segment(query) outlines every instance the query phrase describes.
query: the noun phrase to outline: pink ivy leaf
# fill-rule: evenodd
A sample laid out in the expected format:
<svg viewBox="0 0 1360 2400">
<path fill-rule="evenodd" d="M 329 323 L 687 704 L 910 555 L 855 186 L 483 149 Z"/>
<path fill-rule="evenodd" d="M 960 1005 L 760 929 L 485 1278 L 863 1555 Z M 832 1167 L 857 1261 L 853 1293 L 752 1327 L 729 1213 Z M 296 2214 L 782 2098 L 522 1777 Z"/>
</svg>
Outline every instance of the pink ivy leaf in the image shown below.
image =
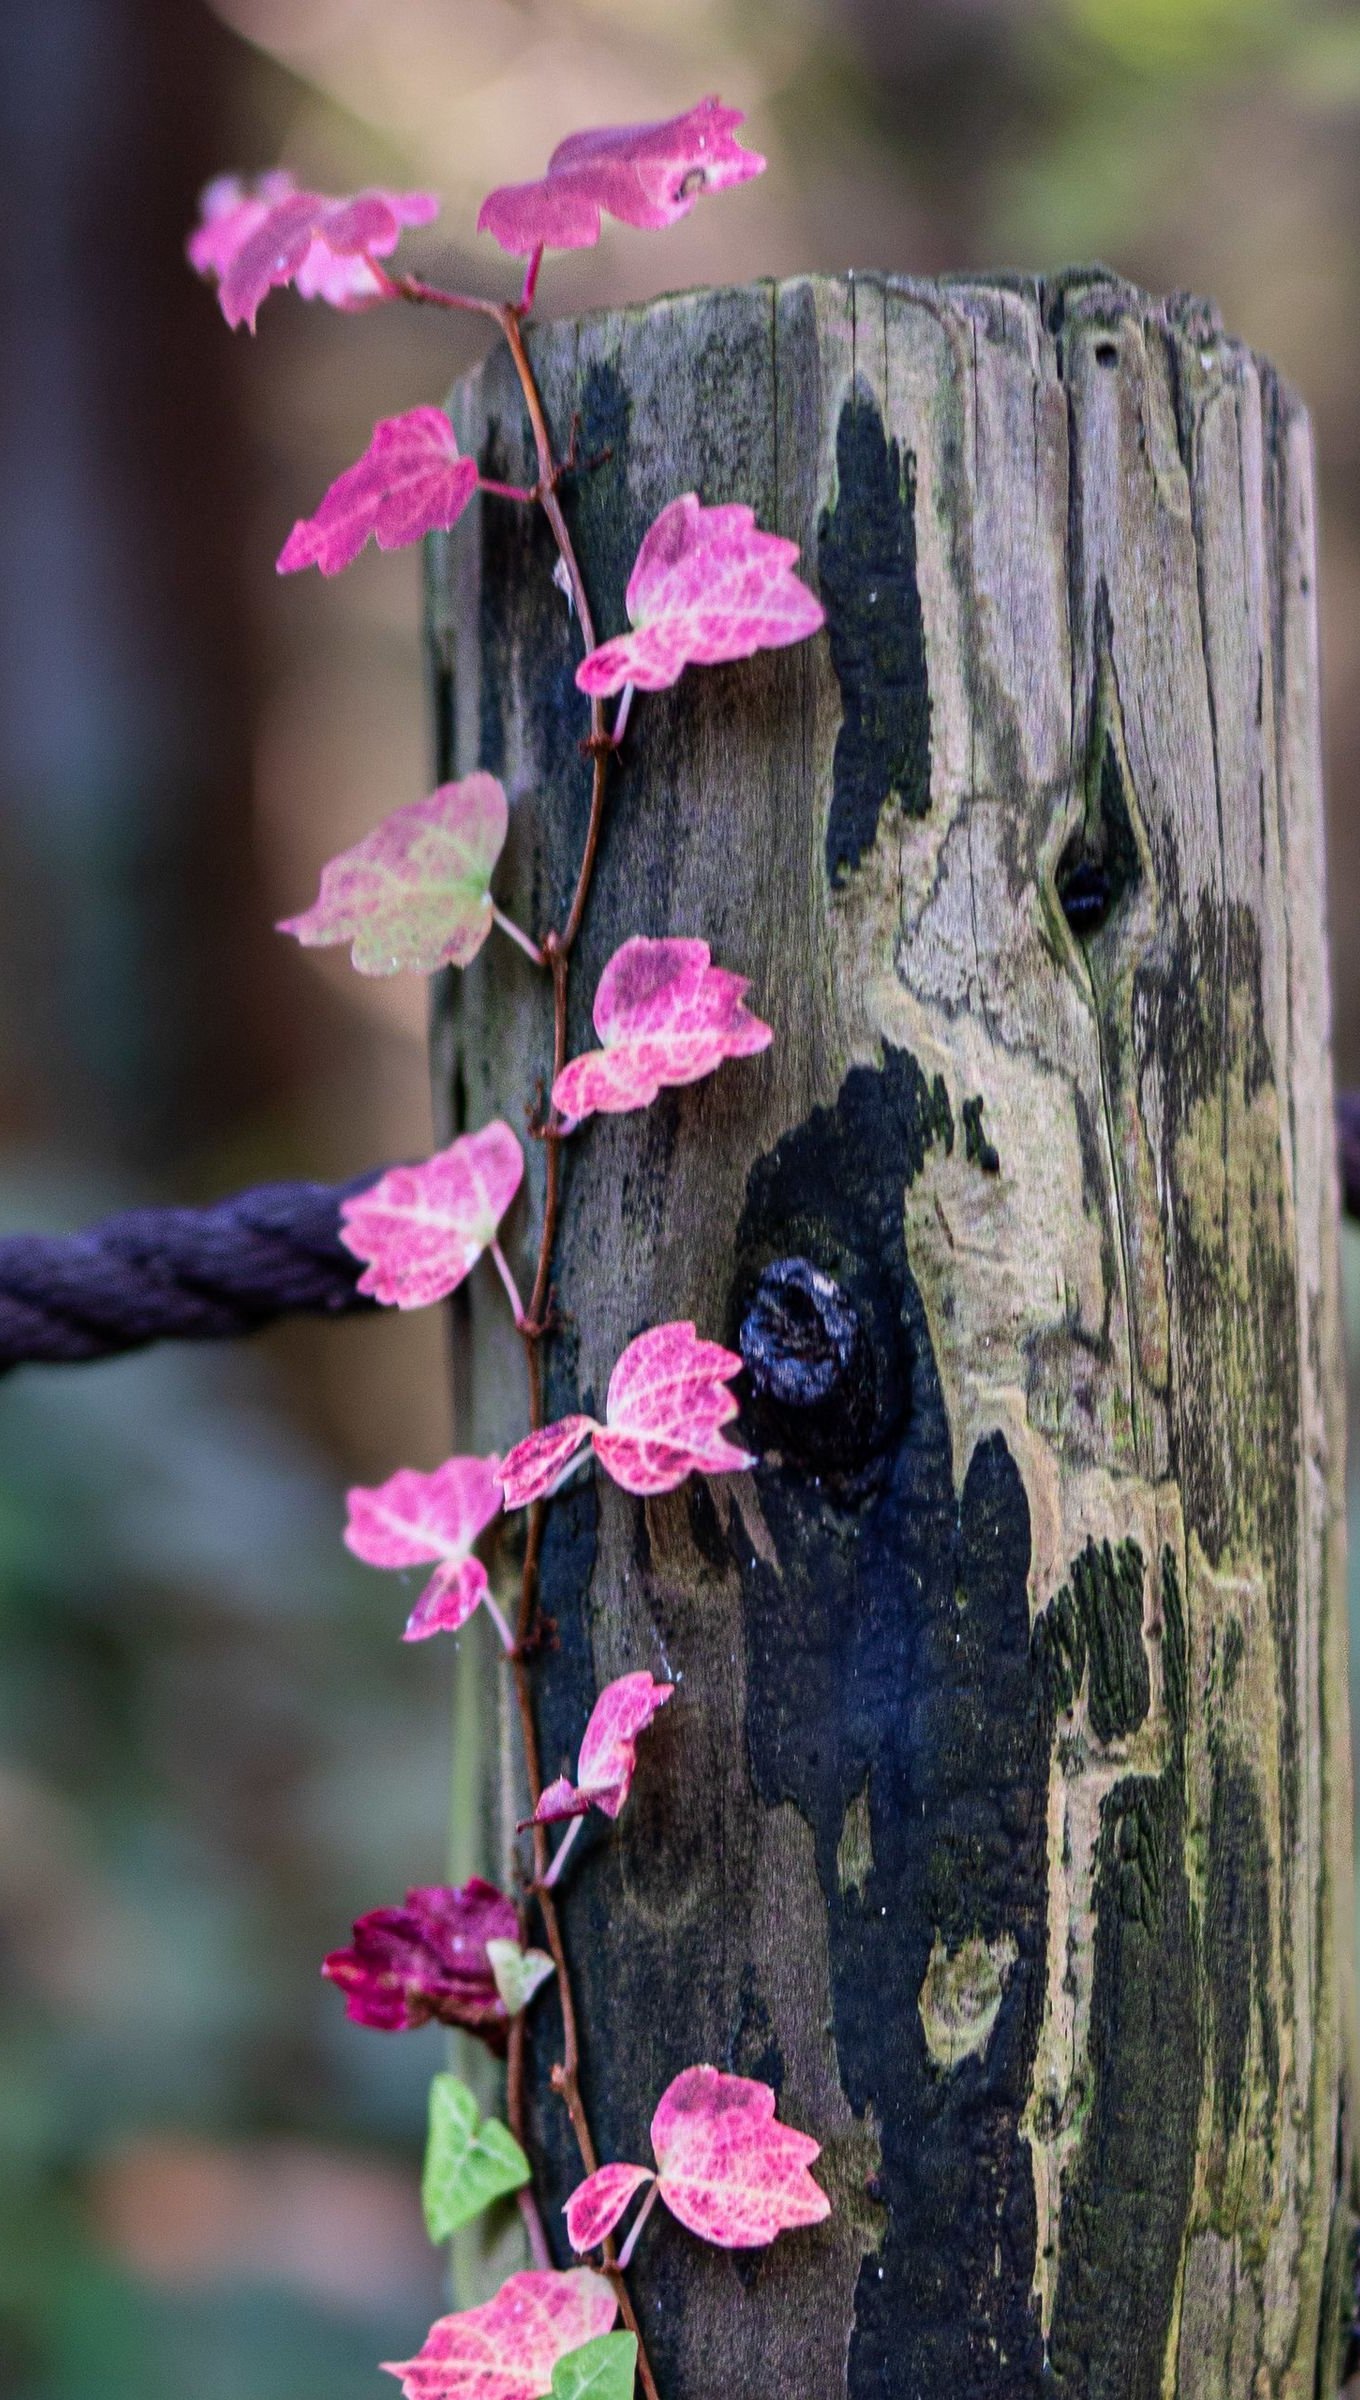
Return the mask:
<svg viewBox="0 0 1360 2400">
<path fill-rule="evenodd" d="M 466 966 L 482 946 L 494 919 L 488 884 L 506 838 L 508 813 L 504 789 L 493 775 L 479 771 L 391 812 L 374 831 L 323 867 L 318 898 L 311 908 L 278 924 L 307 948 L 352 942 L 352 963 L 362 974 L 384 975 L 406 970 L 428 974 L 447 964 Z"/>
<path fill-rule="evenodd" d="M 743 1006 L 748 980 L 712 965 L 708 944 L 694 939 L 655 939 L 639 936 L 625 942 L 605 967 L 596 994 L 592 1020 L 604 1046 L 571 1062 L 553 1083 L 552 1102 L 567 1119 L 576 1122 L 596 1112 L 616 1113 L 649 1105 L 663 1086 L 688 1084 L 705 1077 L 726 1059 L 753 1055 L 771 1044 L 772 1030 Z"/>
<path fill-rule="evenodd" d="M 605 642 L 585 657 L 576 671 L 577 687 L 591 696 L 608 696 L 628 684 L 650 691 L 672 686 L 689 663 L 714 664 L 748 657 L 761 648 L 781 647 L 807 638 L 824 624 L 823 606 L 792 571 L 799 555 L 796 543 L 758 529 L 751 509 L 743 503 L 704 507 L 693 492 L 670 502 L 644 536 L 625 596 L 632 632 Z"/>
<path fill-rule="evenodd" d="M 357 557 L 371 535 L 380 549 L 389 551 L 411 545 L 433 530 L 451 528 L 462 514 L 479 483 L 476 462 L 460 454 L 452 426 L 441 410 L 426 405 L 377 423 L 365 454 L 335 480 L 312 517 L 297 521 L 279 556 L 276 567 L 282 575 L 316 565 L 325 576 L 339 573 Z"/>
<path fill-rule="evenodd" d="M 698 2236 L 727 2249 L 768 2244 L 780 2230 L 820 2222 L 830 2213 L 830 2200 L 807 2171 L 821 2150 L 816 2140 L 776 2121 L 776 2096 L 768 2084 L 701 2065 L 682 2072 L 662 2096 L 650 2126 L 661 2196 L 678 2220 Z"/>
<path fill-rule="evenodd" d="M 589 2269 L 562 2271 L 528 2270 L 511 2276 L 491 2301 L 437 2320 L 415 2358 L 383 2369 L 401 2379 L 405 2400 L 538 2400 L 550 2390 L 554 2365 L 568 2352 L 611 2330 L 618 2310 L 612 2285 Z"/>
<path fill-rule="evenodd" d="M 482 204 L 476 224 L 512 253 L 525 256 L 542 247 L 565 249 L 594 245 L 600 237 L 603 212 L 639 229 L 667 227 L 687 215 L 701 193 L 739 184 L 763 172 L 766 161 L 731 138 L 745 116 L 710 97 L 670 120 L 589 130 L 567 137 L 552 154 L 545 176 L 533 182 L 496 188 Z"/>
<path fill-rule="evenodd" d="M 567 2232 L 572 2249 L 580 2255 L 599 2246 L 615 2228 L 636 2191 L 654 2180 L 651 2169 L 620 2163 L 602 2166 L 575 2189 L 566 2205 Z"/>
<path fill-rule="evenodd" d="M 617 1360 L 608 1387 L 605 1424 L 582 1416 L 571 1416 L 515 1445 L 502 1462 L 501 1475 L 507 1508 L 519 1507 L 551 1493 L 586 1433 L 603 1468 L 626 1490 L 644 1496 L 674 1489 L 692 1472 L 715 1473 L 741 1471 L 756 1460 L 722 1438 L 720 1428 L 739 1414 L 739 1402 L 725 1386 L 742 1369 L 742 1358 L 714 1343 L 697 1339 L 693 1322 L 675 1322 L 651 1329 L 631 1342 Z"/>
<path fill-rule="evenodd" d="M 591 1417 L 577 1413 L 529 1435 L 512 1449 L 502 1462 L 502 1482 L 506 1508 L 521 1507 L 556 1490 L 582 1441 L 597 1429 Z"/>
<path fill-rule="evenodd" d="M 456 1289 L 495 1238 L 499 1223 L 522 1181 L 524 1162 L 520 1143 L 508 1125 L 497 1119 L 480 1131 L 460 1138 L 419 1166 L 393 1168 L 365 1191 L 342 1203 L 340 1237 L 353 1254 L 368 1263 L 356 1289 L 386 1304 L 410 1309 L 430 1304 Z"/>
<path fill-rule="evenodd" d="M 807 2170 L 821 2152 L 818 2142 L 775 2119 L 776 2095 L 767 2084 L 702 2065 L 687 2069 L 673 2080 L 659 2102 L 650 2126 L 659 2195 L 679 2221 L 701 2238 L 726 2249 L 764 2246 L 783 2230 L 820 2222 L 830 2213 L 830 2200 Z M 573 2227 L 573 2211 L 585 2232 L 609 2214 L 605 2231 L 612 2230 L 630 2195 L 620 2181 L 599 2192 L 600 2176 L 620 2172 L 606 2168 L 577 2188 L 567 2205 L 568 2227 L 574 2247 L 590 2247 L 602 2234 L 578 2245 Z M 625 2168 L 635 2190 L 648 2177 L 645 2169 Z"/>
<path fill-rule="evenodd" d="M 373 1909 L 354 1921 L 352 1945 L 327 1955 L 321 1972 L 345 1993 L 347 2014 L 355 2023 L 382 2030 L 412 2030 L 433 2018 L 476 2034 L 496 2049 L 503 2049 L 510 2015 L 499 1989 L 488 1944 L 517 1940 L 518 1921 L 514 1905 L 494 1886 L 475 1876 L 461 1887 L 416 1887 L 407 1891 L 404 1906 Z"/>
<path fill-rule="evenodd" d="M 235 176 L 218 177 L 202 193 L 200 222 L 187 244 L 189 260 L 199 273 L 217 280 L 222 311 L 229 325 L 248 324 L 253 332 L 258 306 L 271 288 L 293 282 L 303 298 L 320 298 L 345 311 L 366 308 L 386 295 L 369 262 L 394 251 L 404 227 L 429 223 L 440 207 L 435 194 L 371 189 L 341 200 L 297 189 L 291 174 L 278 170 L 251 183 Z"/>
<path fill-rule="evenodd" d="M 352 1553 L 374 1567 L 398 1569 L 434 1561 L 438 1566 L 408 1620 L 404 1639 L 416 1640 L 461 1627 L 488 1593 L 486 1568 L 471 1554 L 473 1542 L 500 1511 L 499 1458 L 453 1457 L 431 1474 L 403 1468 L 378 1487 L 355 1487 L 349 1491 L 345 1542 Z"/>
<path fill-rule="evenodd" d="M 591 1805 L 589 1796 L 579 1791 L 571 1782 L 569 1777 L 562 1775 L 544 1788 L 533 1818 L 521 1822 L 519 1830 L 534 1822 L 543 1823 L 558 1822 L 587 1815 Z"/>
<path fill-rule="evenodd" d="M 739 1404 L 726 1385 L 742 1369 L 742 1358 L 715 1343 L 697 1339 L 692 1322 L 676 1322 L 653 1328 L 630 1343 L 617 1361 L 608 1386 L 605 1426 L 592 1437 L 596 1454 L 608 1473 L 629 1492 L 644 1494 L 674 1489 L 692 1470 L 707 1473 L 740 1471 L 756 1461 L 723 1439 L 719 1430 L 739 1413 Z"/>
<path fill-rule="evenodd" d="M 286 170 L 274 170 L 250 182 L 239 176 L 226 174 L 213 179 L 199 195 L 200 220 L 186 242 L 186 254 L 193 269 L 203 277 L 219 281 L 249 237 L 258 229 L 275 205 L 297 193 L 294 177 Z"/>
<path fill-rule="evenodd" d="M 673 1695 L 673 1685 L 656 1681 L 645 1669 L 614 1680 L 601 1692 L 593 1708 L 579 1750 L 576 1789 L 563 1777 L 544 1791 L 532 1821 L 547 1822 L 582 1814 L 592 1806 L 616 1820 L 629 1794 L 636 1765 L 636 1739 Z"/>
</svg>

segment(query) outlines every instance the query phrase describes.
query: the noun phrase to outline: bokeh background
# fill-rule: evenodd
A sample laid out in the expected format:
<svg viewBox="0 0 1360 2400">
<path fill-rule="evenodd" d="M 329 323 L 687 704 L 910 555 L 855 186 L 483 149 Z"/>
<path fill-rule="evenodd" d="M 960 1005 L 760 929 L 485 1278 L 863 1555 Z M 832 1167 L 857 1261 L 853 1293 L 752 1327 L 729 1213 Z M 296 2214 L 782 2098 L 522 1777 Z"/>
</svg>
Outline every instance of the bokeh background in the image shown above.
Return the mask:
<svg viewBox="0 0 1360 2400">
<path fill-rule="evenodd" d="M 5 0 L 0 12 L 0 284 L 0 1227 L 67 1226 L 134 1200 L 208 1197 L 268 1175 L 339 1175 L 429 1146 L 422 993 L 354 978 L 339 953 L 303 954 L 268 928 L 311 897 L 319 863 L 427 782 L 416 560 L 368 556 L 341 582 L 274 580 L 278 543 L 383 414 L 434 397 L 478 353 L 479 331 L 397 310 L 351 320 L 274 298 L 256 340 L 231 335 L 181 259 L 197 188 L 220 167 L 287 163 L 325 189 L 378 180 L 441 189 L 446 211 L 412 255 L 468 288 L 508 290 L 499 256 L 469 232 L 487 186 L 534 172 L 576 125 L 669 114 L 713 88 L 746 109 L 769 175 L 660 238 L 611 229 L 598 250 L 549 264 L 544 305 L 559 312 L 684 284 L 814 267 L 942 271 L 1103 259 L 1154 288 L 1200 288 L 1305 391 L 1316 417 L 1322 491 L 1322 604 L 1338 1072 L 1360 1082 L 1360 10 L 1321 0 L 207 0 Z M 388 1318 L 336 1328 L 292 1326 L 242 1349 L 157 1354 L 97 1369 L 26 1371 L 0 1388 L 0 2375 L 21 2400 L 346 2400 L 380 2390 L 373 2361 L 413 2348 L 441 2297 L 415 2200 L 424 2090 L 440 2037 L 382 2038 L 350 2028 L 316 1964 L 358 1911 L 444 1870 L 449 1769 L 447 1660 L 394 1644 L 391 1595 L 338 1545 L 345 1482 L 440 1459 L 450 1443 L 439 1324 Z M 1346 1237 L 1352 1354 L 1360 1360 L 1360 1242 Z"/>
</svg>

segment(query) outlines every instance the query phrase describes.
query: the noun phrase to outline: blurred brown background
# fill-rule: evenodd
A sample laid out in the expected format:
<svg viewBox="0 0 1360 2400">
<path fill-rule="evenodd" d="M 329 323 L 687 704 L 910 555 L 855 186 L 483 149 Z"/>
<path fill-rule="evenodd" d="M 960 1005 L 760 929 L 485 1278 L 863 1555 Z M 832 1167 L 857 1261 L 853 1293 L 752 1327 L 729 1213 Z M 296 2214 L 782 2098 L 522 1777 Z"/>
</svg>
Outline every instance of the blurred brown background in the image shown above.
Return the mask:
<svg viewBox="0 0 1360 2400">
<path fill-rule="evenodd" d="M 319 863 L 427 782 L 416 560 L 368 555 L 338 583 L 273 578 L 279 541 L 384 414 L 439 395 L 481 336 L 409 311 L 348 319 L 272 297 L 257 341 L 231 335 L 181 259 L 197 188 L 220 167 L 286 164 L 337 192 L 371 179 L 440 189 L 447 205 L 410 257 L 467 287 L 508 291 L 506 261 L 469 231 L 487 186 L 540 171 L 555 140 L 578 125 L 672 113 L 712 89 L 745 108 L 770 174 L 661 237 L 610 229 L 599 250 L 548 263 L 542 305 L 558 313 L 687 283 L 856 264 L 922 273 L 1103 258 L 1148 286 L 1201 288 L 1304 389 L 1315 413 L 1322 489 L 1323 605 L 1338 1072 L 1360 1084 L 1360 147 L 1360 9 L 1294 0 L 203 0 L 6 0 L 0 18 L 4 335 L 0 356 L 0 1224 L 67 1226 L 132 1199 L 209 1196 L 274 1173 L 338 1174 L 429 1146 L 421 990 L 355 979 L 340 953 L 302 954 L 269 926 L 310 899 Z M 449 1444 L 437 1323 L 388 1319 L 340 1328 L 293 1327 L 238 1351 L 152 1355 L 96 1370 L 26 1371 L 0 1391 L 0 2375 L 22 2400 L 313 2400 L 377 2392 L 374 2359 L 410 2350 L 441 2298 L 414 2197 L 424 2093 L 439 2037 L 361 2034 L 315 1971 L 355 1913 L 443 1870 L 448 1766 L 447 1658 L 397 1646 L 391 1593 L 339 1547 L 345 1481 L 438 1460 Z M 1360 1357 L 1360 1242 L 1347 1247 L 1354 1352 Z"/>
</svg>

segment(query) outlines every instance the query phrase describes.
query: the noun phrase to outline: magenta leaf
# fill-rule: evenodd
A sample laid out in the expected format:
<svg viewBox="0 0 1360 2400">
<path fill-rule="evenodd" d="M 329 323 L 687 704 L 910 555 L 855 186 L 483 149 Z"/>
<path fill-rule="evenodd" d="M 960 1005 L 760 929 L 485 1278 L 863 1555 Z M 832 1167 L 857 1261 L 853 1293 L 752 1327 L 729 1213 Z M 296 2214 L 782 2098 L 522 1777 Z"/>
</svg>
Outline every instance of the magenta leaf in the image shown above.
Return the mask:
<svg viewBox="0 0 1360 2400">
<path fill-rule="evenodd" d="M 637 936 L 624 943 L 605 967 L 596 994 L 592 1020 L 604 1046 L 571 1062 L 556 1079 L 551 1097 L 565 1118 L 576 1122 L 596 1112 L 618 1113 L 650 1104 L 662 1086 L 688 1084 L 709 1074 L 726 1059 L 751 1055 L 769 1046 L 772 1030 L 743 1006 L 747 979 L 711 965 L 709 945 L 694 939 L 653 939 Z"/>
<path fill-rule="evenodd" d="M 478 485 L 476 462 L 460 454 L 451 424 L 441 410 L 426 405 L 377 423 L 366 452 L 331 485 L 313 517 L 297 521 L 279 556 L 277 570 L 287 574 L 316 564 L 325 576 L 338 573 L 356 558 L 371 535 L 383 551 L 409 546 L 433 530 L 450 528 L 458 521 Z"/>
<path fill-rule="evenodd" d="M 433 1561 L 438 1563 L 407 1624 L 405 1639 L 415 1640 L 459 1628 L 488 1594 L 487 1570 L 471 1553 L 475 1539 L 501 1510 L 498 1458 L 452 1457 L 431 1474 L 403 1468 L 378 1487 L 355 1487 L 348 1492 L 348 1519 L 343 1539 L 354 1554 L 372 1566 L 398 1569 Z"/>
<path fill-rule="evenodd" d="M 588 1795 L 579 1792 L 566 1775 L 557 1778 L 544 1788 L 533 1818 L 522 1822 L 520 1829 L 532 1822 L 546 1823 L 584 1816 L 589 1813 L 591 1803 Z"/>
<path fill-rule="evenodd" d="M 615 1365 L 607 1392 L 606 1425 L 593 1436 L 595 1452 L 608 1473 L 628 1491 L 644 1494 L 672 1489 L 692 1471 L 711 1473 L 738 1471 L 756 1462 L 723 1439 L 718 1429 L 738 1415 L 738 1402 L 726 1386 L 742 1367 L 741 1357 L 714 1343 L 697 1339 L 692 1322 L 678 1322 L 651 1329 L 629 1344 Z"/>
<path fill-rule="evenodd" d="M 321 1971 L 345 1993 L 347 2014 L 354 2022 L 381 2030 L 413 2029 L 434 2018 L 477 2034 L 495 2049 L 503 2049 L 510 2016 L 500 1993 L 488 1947 L 491 1941 L 517 1941 L 518 1923 L 514 1905 L 492 1885 L 476 1877 L 460 1887 L 416 1887 L 407 1892 L 404 1906 L 377 1908 L 354 1921 L 352 1945 L 327 1955 Z"/>
<path fill-rule="evenodd" d="M 701 2238 L 726 2249 L 765 2246 L 782 2230 L 817 2223 L 829 2215 L 831 2202 L 807 2170 L 821 2149 L 816 2140 L 776 2121 L 776 2096 L 768 2084 L 703 2065 L 685 2070 L 670 2084 L 656 2108 L 651 2128 L 659 2195 L 679 2221 Z M 605 2168 L 578 2187 L 567 2204 L 568 2231 L 574 2248 L 593 2247 L 616 2222 L 633 2191 L 649 2178 L 644 2168 Z M 619 2178 L 601 2189 L 603 2177 Z"/>
<path fill-rule="evenodd" d="M 599 2246 L 615 2228 L 636 2191 L 654 2179 L 651 2169 L 620 2163 L 603 2165 L 574 2190 L 566 2206 L 567 2230 L 572 2249 L 580 2255 Z"/>
<path fill-rule="evenodd" d="M 185 243 L 188 261 L 199 275 L 219 281 L 245 243 L 280 202 L 295 196 L 297 187 L 291 173 L 277 169 L 250 181 L 230 173 L 216 178 L 206 186 L 199 197 L 200 221 Z"/>
<path fill-rule="evenodd" d="M 792 571 L 799 555 L 796 543 L 757 529 L 752 509 L 740 503 L 705 508 L 692 492 L 668 504 L 645 535 L 625 595 L 632 632 L 605 642 L 586 656 L 576 671 L 577 687 L 594 697 L 615 693 L 628 683 L 652 691 L 674 684 L 688 663 L 717 663 L 748 657 L 759 649 L 789 645 L 815 633 L 825 621 L 822 605 Z"/>
<path fill-rule="evenodd" d="M 595 1703 L 579 1750 L 576 1789 L 563 1778 L 543 1791 L 533 1821 L 547 1822 L 584 1813 L 592 1805 L 616 1820 L 628 1796 L 635 1768 L 637 1738 L 672 1695 L 673 1685 L 655 1681 L 646 1670 L 619 1677 L 606 1686 Z"/>
<path fill-rule="evenodd" d="M 368 1189 L 341 1204 L 341 1239 L 367 1266 L 356 1287 L 386 1304 L 409 1309 L 431 1304 L 454 1290 L 494 1240 L 500 1221 L 522 1181 L 524 1161 L 519 1141 L 506 1123 L 496 1120 L 479 1132 L 461 1137 L 419 1166 L 393 1168 Z"/>
<path fill-rule="evenodd" d="M 687 215 L 699 195 L 745 181 L 763 172 L 766 161 L 731 138 L 744 112 L 723 108 L 717 98 L 707 98 L 680 116 L 661 122 L 591 129 L 566 138 L 552 154 L 546 174 L 535 182 L 496 188 L 483 203 L 476 223 L 512 254 L 527 255 L 543 247 L 564 249 L 594 245 L 600 237 L 602 212 L 638 228 L 661 228 Z"/>
<path fill-rule="evenodd" d="M 506 1508 L 524 1506 L 556 1489 L 585 1437 L 597 1430 L 594 1419 L 575 1414 L 527 1436 L 508 1453 L 502 1464 L 501 1474 Z"/>
<path fill-rule="evenodd" d="M 726 2248 L 759 2246 L 771 2241 L 780 2230 L 819 2222 L 830 2213 L 830 2200 L 807 2171 L 821 2148 L 812 2138 L 776 2121 L 774 2091 L 765 2083 L 701 2065 L 682 2072 L 663 2094 L 652 2121 L 651 2136 L 658 2167 L 660 2195 L 681 2223 L 704 2239 Z"/>
<path fill-rule="evenodd" d="M 384 2368 L 401 2379 L 405 2400 L 538 2400 L 550 2391 L 554 2366 L 562 2356 L 610 2330 L 618 2310 L 612 2285 L 589 2269 L 576 2269 L 564 2272 L 529 2270 L 511 2276 L 491 2301 L 437 2320 L 416 2358 Z"/>
<path fill-rule="evenodd" d="M 482 946 L 494 918 L 488 885 L 505 840 L 509 816 L 503 787 L 495 776 L 477 772 L 393 811 L 374 831 L 323 867 L 318 898 L 309 910 L 278 925 L 308 948 L 351 942 L 353 964 L 362 974 L 385 975 L 405 970 L 429 974 L 446 964 L 466 966 Z"/>
<path fill-rule="evenodd" d="M 298 190 L 291 175 L 280 170 L 250 182 L 228 175 L 209 184 L 200 198 L 200 222 L 187 243 L 189 261 L 199 273 L 218 281 L 220 305 L 229 325 L 248 324 L 253 332 L 258 306 L 271 288 L 293 282 L 303 298 L 320 298 L 345 311 L 367 307 L 386 295 L 371 262 L 394 251 L 403 227 L 427 224 L 439 211 L 435 194 L 371 189 L 344 200 Z"/>
<path fill-rule="evenodd" d="M 754 1459 L 723 1439 L 719 1429 L 737 1416 L 740 1405 L 726 1386 L 742 1367 L 741 1357 L 714 1343 L 698 1340 L 692 1322 L 675 1322 L 651 1329 L 631 1342 L 618 1359 L 609 1382 L 604 1425 L 582 1416 L 571 1416 L 515 1445 L 502 1461 L 501 1476 L 507 1509 L 524 1505 L 553 1491 L 587 1432 L 600 1463 L 625 1490 L 644 1495 L 674 1489 L 690 1474 L 738 1471 L 754 1464 Z"/>
</svg>

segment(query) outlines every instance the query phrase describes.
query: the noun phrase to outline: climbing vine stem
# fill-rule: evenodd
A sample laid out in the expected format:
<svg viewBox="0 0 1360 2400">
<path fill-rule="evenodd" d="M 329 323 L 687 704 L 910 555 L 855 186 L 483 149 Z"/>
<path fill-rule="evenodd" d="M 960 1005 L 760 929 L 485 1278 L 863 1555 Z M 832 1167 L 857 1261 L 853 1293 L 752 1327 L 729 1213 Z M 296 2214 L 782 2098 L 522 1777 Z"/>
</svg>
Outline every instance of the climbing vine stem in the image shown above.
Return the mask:
<svg viewBox="0 0 1360 2400">
<path fill-rule="evenodd" d="M 465 299 L 409 277 L 392 279 L 373 261 L 383 286 L 413 304 L 473 309 L 497 322 L 515 367 L 533 436 L 538 473 L 535 486 L 521 496 L 541 506 L 553 535 L 586 650 L 596 647 L 593 613 L 558 491 L 567 463 L 557 457 L 523 330 L 539 260 L 531 260 L 520 303 L 496 303 Z M 566 1065 L 571 960 L 585 917 L 606 812 L 610 764 L 617 753 L 627 712 L 621 711 L 617 732 L 609 732 L 603 699 L 592 696 L 585 752 L 590 761 L 591 791 L 586 833 L 572 896 L 561 929 L 549 929 L 536 946 L 550 977 L 553 1015 L 551 1087 Z M 539 1822 L 532 1826 L 533 1886 L 553 1967 L 562 2026 L 562 2056 L 552 2069 L 551 2082 L 566 2109 L 585 2173 L 594 2175 L 600 2163 L 580 2088 L 578 2023 L 568 1958 L 557 1904 L 547 1884 L 549 1861 L 546 1829 Z M 543 1351 L 553 1327 L 552 1272 L 560 1214 L 562 1123 L 550 1098 L 543 1119 L 533 1127 L 545 1150 L 543 1217 L 530 1298 L 518 1321 L 526 1358 L 531 1432 L 545 1423 Z M 538 1577 L 548 1501 L 540 1499 L 529 1510 L 511 1666 L 531 1812 L 537 1810 L 543 1791 L 530 1667 L 537 1634 Z M 647 2400 L 659 2400 L 657 2385 L 612 2236 L 602 2244 L 605 2269 L 615 2289 L 624 2324 L 638 2341 L 637 2370 Z M 507 2120 L 522 2147 L 527 2130 L 524 2011 L 518 2012 L 510 2029 L 507 2065 Z M 524 2213 L 532 2252 L 547 2255 L 547 2245 L 535 2202 L 529 2201 Z M 528 1906 L 520 1899 L 521 1940 L 527 1935 Z"/>
</svg>

